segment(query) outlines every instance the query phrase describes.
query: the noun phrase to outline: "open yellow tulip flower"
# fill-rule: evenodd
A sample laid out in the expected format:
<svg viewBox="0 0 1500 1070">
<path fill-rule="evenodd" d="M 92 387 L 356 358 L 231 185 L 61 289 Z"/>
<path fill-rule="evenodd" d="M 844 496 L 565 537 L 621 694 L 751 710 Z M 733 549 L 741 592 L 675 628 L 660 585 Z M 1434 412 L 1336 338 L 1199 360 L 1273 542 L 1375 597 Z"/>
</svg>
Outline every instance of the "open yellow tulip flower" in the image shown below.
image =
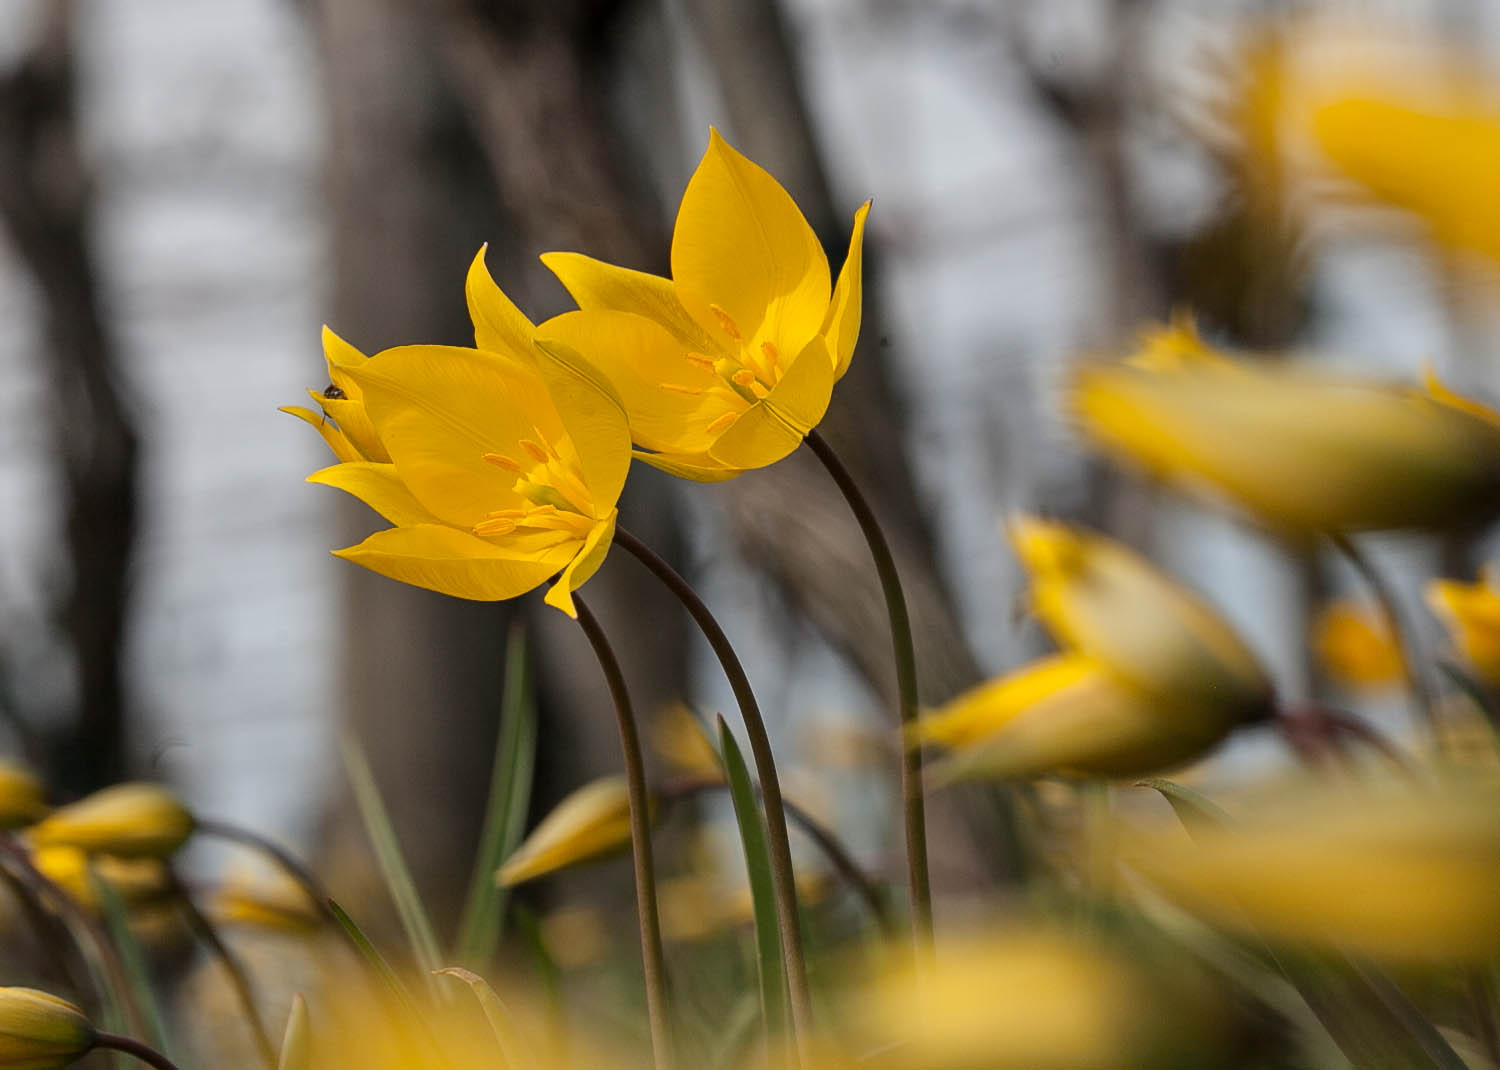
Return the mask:
<svg viewBox="0 0 1500 1070">
<path fill-rule="evenodd" d="M 1428 585 L 1426 593 L 1429 606 L 1446 626 L 1453 646 L 1483 683 L 1492 688 L 1500 688 L 1500 575 L 1488 568 L 1482 572 L 1480 580 L 1473 585 L 1453 580 L 1437 580 Z"/>
<path fill-rule="evenodd" d="M 1493 893 L 1500 879 L 1500 807 L 1492 792 L 1452 788 L 1379 794 L 1368 789 L 1301 793 L 1270 810 L 1263 807 L 1239 825 L 1215 827 L 1195 826 L 1191 839 L 1176 831 L 1149 834 L 1137 829 L 1123 832 L 1116 845 L 1119 855 L 1171 901 L 1215 924 L 1276 939 L 1321 947 L 1335 947 L 1396 961 L 1487 961 L 1500 953 L 1500 899 Z"/>
<path fill-rule="evenodd" d="M 368 358 L 325 326 L 322 338 L 330 384 L 322 390 L 308 389 L 308 395 L 319 407 L 318 412 L 299 406 L 285 406 L 280 410 L 298 417 L 316 429 L 340 461 L 362 461 L 387 462 L 391 459 L 380 441 L 364 408 L 361 390 L 347 370 L 361 366 Z"/>
<path fill-rule="evenodd" d="M 361 404 L 391 461 L 353 460 L 320 470 L 308 480 L 347 490 L 395 525 L 335 554 L 391 578 L 461 598 L 497 601 L 519 596 L 561 573 L 545 601 L 575 617 L 572 593 L 601 566 L 614 532 L 619 497 L 631 459 L 629 433 L 623 408 L 609 385 L 574 353 L 553 342 L 544 354 L 531 344 L 530 324 L 495 286 L 477 257 L 468 282 L 480 349 L 427 345 L 397 347 L 341 369 L 360 391 Z"/>
<path fill-rule="evenodd" d="M 1477 404 L 1440 388 L 1422 392 L 1400 385 L 1276 366 L 1242 363 L 1211 353 L 1204 359 L 1088 366 L 1076 374 L 1070 400 L 1081 430 L 1100 446 L 1183 490 L 1230 501 L 1272 528 L 1290 534 L 1392 529 L 1450 529 L 1491 519 L 1500 509 L 1500 420 Z"/>
<path fill-rule="evenodd" d="M 830 287 L 829 262 L 814 233 L 788 193 L 772 177 L 711 131 L 709 145 L 683 196 L 672 241 L 670 279 L 613 266 L 576 253 L 548 253 L 541 259 L 567 287 L 580 309 L 542 323 L 537 336 L 562 342 L 597 364 L 624 399 L 639 458 L 676 475 L 700 481 L 718 481 L 776 462 L 794 450 L 825 413 L 834 384 L 848 369 L 861 321 L 861 248 L 869 202 L 856 211 L 849 251 L 836 285 Z"/>
</svg>

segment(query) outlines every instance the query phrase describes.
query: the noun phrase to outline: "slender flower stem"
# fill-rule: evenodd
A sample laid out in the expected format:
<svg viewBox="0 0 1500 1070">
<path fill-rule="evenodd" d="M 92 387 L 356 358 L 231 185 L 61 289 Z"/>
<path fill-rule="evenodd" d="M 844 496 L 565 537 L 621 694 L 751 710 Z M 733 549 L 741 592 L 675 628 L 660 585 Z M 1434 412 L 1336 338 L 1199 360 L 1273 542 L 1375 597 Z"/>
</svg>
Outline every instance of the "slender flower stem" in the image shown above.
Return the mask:
<svg viewBox="0 0 1500 1070">
<path fill-rule="evenodd" d="M 908 611 L 894 558 L 873 510 L 846 467 L 816 429 L 807 434 L 805 442 L 828 471 L 853 512 L 874 559 L 891 626 L 899 697 L 898 714 L 902 734 L 900 780 L 907 852 L 908 884 L 912 912 L 913 936 L 920 950 L 930 945 L 933 933 L 933 918 L 928 859 L 920 748 L 906 746 L 907 733 L 918 717 L 918 694 L 915 652 Z"/>
<path fill-rule="evenodd" d="M 147 1029 L 145 1016 L 137 1000 L 118 952 L 99 922 L 80 906 L 76 900 L 36 867 L 26 850 L 8 836 L 0 835 L 0 864 L 5 864 L 39 901 L 49 900 L 53 908 L 69 922 L 74 930 L 86 933 L 117 1006 L 121 1008 L 131 1029 L 142 1033 Z"/>
<path fill-rule="evenodd" d="M 633 709 L 619 663 L 600 624 L 578 594 L 573 595 L 579 624 L 592 646 L 611 693 L 616 714 L 625 767 L 647 1005 L 655 1064 L 658 1070 L 666 1070 L 674 1063 L 665 969 L 661 939 L 650 829 L 650 805 L 641 744 Z"/>
<path fill-rule="evenodd" d="M 786 966 L 793 1025 L 804 1063 L 808 1061 L 812 1031 L 812 1010 L 802 942 L 786 812 L 765 723 L 746 674 L 731 643 L 701 597 L 671 565 L 629 532 L 617 527 L 614 542 L 635 556 L 672 591 L 695 621 L 717 657 L 735 695 L 741 711 L 761 787 L 767 818 L 768 845 L 781 939 Z"/>
<path fill-rule="evenodd" d="M 129 1037 L 100 1031 L 96 1036 L 96 1047 L 118 1051 L 128 1054 L 159 1070 L 178 1070 L 175 1064 L 169 1060 L 166 1056 L 145 1044 Z"/>
<path fill-rule="evenodd" d="M 242 963 L 226 944 L 211 921 L 203 913 L 173 870 L 168 869 L 172 891 L 189 926 L 220 963 L 228 976 L 249 1026 L 257 1049 L 269 1070 L 275 1070 L 277 1063 L 276 1051 L 256 1005 L 251 983 Z"/>
<path fill-rule="evenodd" d="M 328 905 L 329 892 L 316 875 L 291 852 L 268 838 L 252 830 L 230 823 L 212 819 L 199 819 L 195 827 L 198 833 L 236 843 L 261 853 L 272 861 L 303 890 L 316 910 L 338 931 L 344 932 L 340 921 Z"/>
<path fill-rule="evenodd" d="M 1400 653 L 1403 671 L 1417 715 L 1425 724 L 1439 755 L 1443 754 L 1444 738 L 1435 700 L 1417 660 L 1413 634 L 1408 627 L 1392 590 L 1366 555 L 1345 535 L 1329 532 L 1328 537 L 1333 545 L 1360 574 L 1375 598 Z"/>
<path fill-rule="evenodd" d="M 876 881 L 862 869 L 832 831 L 792 800 L 783 800 L 787 815 L 824 854 L 833 868 L 866 904 L 877 926 L 888 937 L 895 937 L 895 925 Z M 670 781 L 658 788 L 658 798 L 668 801 L 709 791 L 728 790 L 728 784 L 720 779 L 694 776 Z"/>
</svg>

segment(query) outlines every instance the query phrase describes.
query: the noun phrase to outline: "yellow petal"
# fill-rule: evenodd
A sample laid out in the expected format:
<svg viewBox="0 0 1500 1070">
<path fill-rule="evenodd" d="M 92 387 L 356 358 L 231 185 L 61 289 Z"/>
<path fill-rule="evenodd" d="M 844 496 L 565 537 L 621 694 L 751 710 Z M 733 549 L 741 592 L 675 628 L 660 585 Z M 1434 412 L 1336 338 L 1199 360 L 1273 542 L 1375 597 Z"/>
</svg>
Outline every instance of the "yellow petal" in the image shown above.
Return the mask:
<svg viewBox="0 0 1500 1070">
<path fill-rule="evenodd" d="M 418 525 L 388 529 L 374 534 L 355 547 L 334 551 L 335 555 L 395 580 L 449 595 L 479 601 L 497 601 L 516 597 L 537 587 L 561 567 L 554 561 L 534 555 L 521 555 L 455 528 L 437 525 Z"/>
<path fill-rule="evenodd" d="M 1500 687 L 1500 594 L 1488 582 L 1470 584 L 1452 580 L 1437 580 L 1428 585 L 1426 595 L 1428 605 L 1445 626 L 1451 643 L 1482 681 L 1491 687 Z"/>
<path fill-rule="evenodd" d="M 466 297 L 475 332 L 476 347 L 482 350 L 505 353 L 529 353 L 534 328 L 531 322 L 495 283 L 485 264 L 486 245 L 481 247 L 471 263 L 466 279 Z"/>
<path fill-rule="evenodd" d="M 545 596 L 546 603 L 559 609 L 571 617 L 577 618 L 577 611 L 572 598 L 572 592 L 577 589 L 593 575 L 603 563 L 609 549 L 616 525 L 617 513 L 612 511 L 609 516 L 592 529 L 575 557 L 568 564 L 557 581 Z"/>
<path fill-rule="evenodd" d="M 44 816 L 48 810 L 45 800 L 45 787 L 41 779 L 32 772 L 12 760 L 0 758 L 0 829 L 16 828 L 30 823 Z"/>
<path fill-rule="evenodd" d="M 96 1046 L 98 1035 L 81 1008 L 47 992 L 23 987 L 0 987 L 0 1064 L 20 1070 L 58 1070 L 75 1062 Z"/>
<path fill-rule="evenodd" d="M 861 324 L 862 312 L 862 248 L 866 222 L 871 203 L 867 200 L 855 213 L 848 254 L 839 274 L 822 332 L 834 361 L 834 378 L 839 380 L 847 370 L 853 355 Z"/>
<path fill-rule="evenodd" d="M 615 266 L 578 253 L 553 252 L 541 255 L 541 260 L 563 284 L 580 309 L 628 312 L 643 316 L 667 330 L 686 351 L 715 354 L 721 347 L 688 313 L 681 303 L 671 280 L 647 273 Z"/>
<path fill-rule="evenodd" d="M 831 292 L 828 261 L 812 230 L 788 193 L 764 170 L 740 154 L 711 129 L 709 146 L 688 184 L 677 217 L 671 252 L 672 275 L 679 299 L 692 317 L 720 343 L 738 348 L 739 340 L 771 341 L 781 353 L 798 353 L 820 329 L 827 314 Z"/>
<path fill-rule="evenodd" d="M 372 462 L 351 462 L 327 467 L 307 477 L 308 482 L 338 488 L 354 496 L 392 523 L 398 525 L 437 524 L 442 522 L 421 505 L 401 481 L 393 464 Z"/>
<path fill-rule="evenodd" d="M 1321 665 L 1334 680 L 1348 687 L 1361 688 L 1379 688 L 1397 685 L 1404 677 L 1404 661 L 1400 647 L 1383 617 L 1365 606 L 1348 601 L 1328 603 L 1319 613 L 1313 625 L 1313 645 Z"/>
<path fill-rule="evenodd" d="M 548 320 L 536 332 L 541 343 L 560 343 L 583 355 L 604 373 L 626 408 L 632 440 L 646 449 L 667 453 L 702 453 L 713 440 L 706 427 L 727 412 L 745 409 L 748 404 L 726 388 L 714 371 L 693 360 L 665 328 L 651 320 L 630 313 L 607 311 L 576 311 Z M 663 388 L 662 383 L 676 384 L 702 393 L 694 394 Z"/>
<path fill-rule="evenodd" d="M 363 400 L 357 400 L 351 397 L 340 398 L 329 398 L 315 392 L 310 392 L 328 417 L 336 423 L 343 433 L 345 438 L 364 459 L 380 462 L 388 462 L 390 458 L 375 429 L 364 406 Z M 346 372 L 344 378 L 353 382 Z"/>
<path fill-rule="evenodd" d="M 707 483 L 727 481 L 740 475 L 746 470 L 725 465 L 705 454 L 655 453 L 637 450 L 634 454 L 635 458 L 672 475 L 693 481 Z"/>
<path fill-rule="evenodd" d="M 923 715 L 913 726 L 913 740 L 956 746 L 974 743 L 998 731 L 1029 709 L 1060 691 L 1099 671 L 1098 661 L 1083 655 L 1065 654 L 1041 660 L 969 690 L 940 707 Z"/>
<path fill-rule="evenodd" d="M 348 440 L 341 430 L 330 421 L 325 414 L 297 406 L 282 406 L 279 410 L 303 420 L 317 430 L 339 460 L 347 462 L 359 461 L 363 459 L 362 455 Z"/>
<path fill-rule="evenodd" d="M 713 458 L 728 466 L 743 469 L 763 467 L 781 459 L 797 448 L 810 430 L 820 421 L 831 399 L 833 384 L 833 367 L 821 338 L 815 338 L 810 341 L 766 398 L 748 409 L 712 443 L 708 451 Z"/>
<path fill-rule="evenodd" d="M 31 829 L 29 835 L 32 844 L 38 848 L 65 846 L 89 852 L 115 855 L 125 858 L 164 858 L 174 853 L 192 834 L 196 821 L 180 799 L 166 787 L 152 783 L 125 783 L 106 788 L 57 810 Z"/>
<path fill-rule="evenodd" d="M 631 839 L 628 791 L 623 777 L 613 776 L 597 780 L 573 792 L 545 817 L 499 870 L 496 880 L 503 886 L 511 886 L 629 844 Z"/>
<path fill-rule="evenodd" d="M 631 433 L 622 401 L 606 377 L 571 347 L 554 339 L 537 341 L 539 353 L 538 367 L 577 455 L 583 479 L 598 513 L 612 509 L 622 490 L 631 462 Z"/>
<path fill-rule="evenodd" d="M 326 325 L 322 328 L 321 340 L 331 383 L 345 391 L 346 395 L 355 400 L 359 400 L 359 388 L 347 374 L 347 369 L 360 367 L 368 358 L 363 353 L 339 336 Z"/>
<path fill-rule="evenodd" d="M 556 441 L 564 430 L 533 359 L 454 347 L 418 345 L 387 350 L 373 357 L 355 374 L 365 392 L 365 404 L 408 489 L 424 506 L 444 521 L 467 530 L 493 510 L 520 507 L 526 504 L 514 490 L 516 476 L 482 460 L 487 453 L 513 453 L 522 437 Z"/>
</svg>

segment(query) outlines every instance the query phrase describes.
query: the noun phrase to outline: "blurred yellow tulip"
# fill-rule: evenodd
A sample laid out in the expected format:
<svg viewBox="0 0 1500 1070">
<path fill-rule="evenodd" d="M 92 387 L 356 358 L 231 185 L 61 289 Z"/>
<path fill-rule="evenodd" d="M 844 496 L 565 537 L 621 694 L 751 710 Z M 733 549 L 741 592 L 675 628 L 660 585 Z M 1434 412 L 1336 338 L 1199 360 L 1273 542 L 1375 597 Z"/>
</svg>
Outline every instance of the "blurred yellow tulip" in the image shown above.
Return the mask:
<svg viewBox="0 0 1500 1070">
<path fill-rule="evenodd" d="M 89 854 L 104 854 L 127 858 L 166 858 L 176 852 L 195 830 L 194 817 L 176 794 L 161 784 L 140 782 L 111 786 L 57 810 L 29 830 L 28 837 L 35 848 L 70 847 Z"/>
<path fill-rule="evenodd" d="M 205 907 L 207 913 L 219 922 L 297 933 L 313 932 L 321 927 L 323 916 L 302 885 L 280 870 L 265 872 L 257 870 L 236 869 L 228 872 L 223 880 L 213 891 Z"/>
<path fill-rule="evenodd" d="M 19 1070 L 58 1070 L 73 1063 L 95 1047 L 99 1037 L 80 1007 L 48 993 L 25 987 L 0 987 L 0 1068 Z"/>
<path fill-rule="evenodd" d="M 1327 604 L 1318 613 L 1313 625 L 1313 645 L 1323 670 L 1338 683 L 1355 689 L 1378 689 L 1398 685 L 1404 678 L 1404 656 L 1384 617 L 1359 603 L 1342 600 Z"/>
<path fill-rule="evenodd" d="M 1449 790 L 1379 794 L 1368 791 L 1295 795 L 1235 826 L 1195 827 L 1191 840 L 1174 829 L 1168 834 L 1122 833 L 1117 854 L 1168 898 L 1213 924 L 1294 943 L 1340 948 L 1387 959 L 1409 961 L 1485 961 L 1500 952 L 1500 799 L 1491 792 Z"/>
<path fill-rule="evenodd" d="M 1492 569 L 1485 569 L 1477 583 L 1469 584 L 1453 580 L 1438 580 L 1429 584 L 1426 592 L 1428 604 L 1446 627 L 1453 646 L 1480 681 L 1492 688 L 1500 688 L 1500 576 Z"/>
<path fill-rule="evenodd" d="M 548 253 L 541 259 L 565 285 L 580 308 L 541 324 L 538 337 L 562 341 L 599 365 L 625 400 L 638 457 L 677 476 L 717 482 L 774 462 L 792 452 L 823 417 L 835 383 L 848 368 L 861 322 L 861 252 L 868 202 L 856 212 L 848 255 L 836 284 L 830 288 L 829 262 L 814 232 L 784 188 L 711 129 L 708 146 L 683 195 L 671 246 L 672 279 L 619 268 L 576 253 Z"/>
<path fill-rule="evenodd" d="M 101 908 L 99 894 L 90 875 L 107 884 L 121 902 L 128 906 L 150 902 L 169 896 L 173 891 L 170 875 L 160 859 L 152 857 L 124 858 L 108 855 L 93 856 L 75 847 L 56 845 L 32 849 L 32 860 L 37 870 L 68 894 L 73 901 L 96 914 Z"/>
<path fill-rule="evenodd" d="M 594 781 L 570 793 L 538 825 L 499 869 L 496 881 L 503 886 L 512 886 L 568 866 L 629 845 L 631 838 L 627 785 L 623 777 L 611 776 Z"/>
<path fill-rule="evenodd" d="M 1071 404 L 1080 427 L 1097 445 L 1183 490 L 1229 501 L 1273 528 L 1291 534 L 1390 529 L 1451 529 L 1480 523 L 1500 512 L 1500 425 L 1478 414 L 1479 406 L 1444 391 L 1437 396 L 1392 384 L 1276 366 L 1256 365 L 1221 359 L 1183 361 L 1174 366 L 1091 365 L 1078 371 L 1071 390 Z"/>
<path fill-rule="evenodd" d="M 8 759 L 0 759 L 0 829 L 12 829 L 27 825 L 39 819 L 47 813 L 48 808 L 45 802 L 45 788 L 39 777 L 18 763 Z"/>
</svg>

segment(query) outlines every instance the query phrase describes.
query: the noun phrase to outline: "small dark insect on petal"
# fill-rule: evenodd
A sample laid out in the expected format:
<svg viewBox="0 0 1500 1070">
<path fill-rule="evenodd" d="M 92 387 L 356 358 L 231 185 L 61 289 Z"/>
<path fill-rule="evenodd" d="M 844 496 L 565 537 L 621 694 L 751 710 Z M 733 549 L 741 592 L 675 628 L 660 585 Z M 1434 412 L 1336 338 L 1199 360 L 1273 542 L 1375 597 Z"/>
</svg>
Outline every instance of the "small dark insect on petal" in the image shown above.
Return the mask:
<svg viewBox="0 0 1500 1070">
<path fill-rule="evenodd" d="M 345 392 L 338 386 L 331 383 L 321 392 L 323 397 L 329 399 L 342 399 L 346 398 Z"/>
</svg>

